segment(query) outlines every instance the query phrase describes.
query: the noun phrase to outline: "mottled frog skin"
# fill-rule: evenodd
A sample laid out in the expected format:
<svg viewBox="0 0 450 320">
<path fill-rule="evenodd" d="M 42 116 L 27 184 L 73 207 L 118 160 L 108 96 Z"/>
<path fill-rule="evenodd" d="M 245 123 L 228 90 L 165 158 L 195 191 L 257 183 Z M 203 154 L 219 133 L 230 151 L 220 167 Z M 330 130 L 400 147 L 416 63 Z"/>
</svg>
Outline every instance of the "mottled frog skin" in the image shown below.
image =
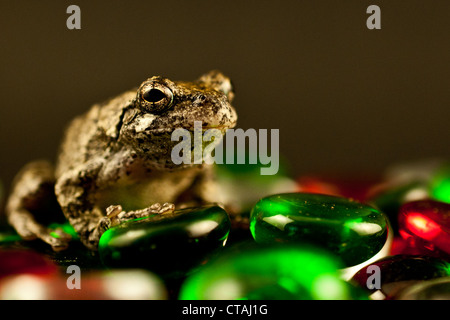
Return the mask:
<svg viewBox="0 0 450 320">
<path fill-rule="evenodd" d="M 84 245 L 93 250 L 97 249 L 99 238 L 105 230 L 126 220 L 153 214 L 170 214 L 174 209 L 189 205 L 217 202 L 218 198 L 211 165 L 201 164 L 190 164 L 175 165 L 171 159 L 171 149 L 179 142 L 171 140 L 171 133 L 177 128 L 193 130 L 194 121 L 202 121 L 202 129 L 217 128 L 223 132 L 235 126 L 237 119 L 236 112 L 230 104 L 234 95 L 230 79 L 218 71 L 212 71 L 191 82 L 174 81 L 158 76 L 150 77 L 136 89 L 127 91 L 105 102 L 93 105 L 88 112 L 74 119 L 67 128 L 60 150 L 55 167 L 49 161 L 35 161 L 25 166 L 15 178 L 6 208 L 8 221 L 24 239 L 41 239 L 52 246 L 54 250 L 62 250 L 68 247 L 70 237 L 60 230 L 50 230 L 43 221 L 50 220 L 53 212 L 60 210 L 76 231 Z"/>
</svg>

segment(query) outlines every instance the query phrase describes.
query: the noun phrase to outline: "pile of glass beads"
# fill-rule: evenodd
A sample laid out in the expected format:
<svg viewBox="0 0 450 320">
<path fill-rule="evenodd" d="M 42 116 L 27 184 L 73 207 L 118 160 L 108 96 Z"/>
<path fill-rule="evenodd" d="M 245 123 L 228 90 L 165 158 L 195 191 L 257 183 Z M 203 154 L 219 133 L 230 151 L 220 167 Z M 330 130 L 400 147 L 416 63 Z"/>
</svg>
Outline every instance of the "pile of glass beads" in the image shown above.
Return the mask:
<svg viewBox="0 0 450 320">
<path fill-rule="evenodd" d="M 40 244 L 25 242 L 6 226 L 0 234 L 0 299 L 100 299 L 261 300 L 332 300 L 360 300 L 379 299 L 402 300 L 450 299 L 450 163 L 443 161 L 431 163 L 404 165 L 390 168 L 382 178 L 366 179 L 346 179 L 323 176 L 301 176 L 296 181 L 284 173 L 270 177 L 261 177 L 251 168 L 219 168 L 218 175 L 224 193 L 234 200 L 231 207 L 212 205 L 178 210 L 167 218 L 149 217 L 132 220 L 107 230 L 100 240 L 98 253 L 83 248 L 74 235 L 74 244 L 68 251 L 56 253 Z M 75 265 L 80 268 L 82 285 L 80 290 L 70 289 L 68 268 Z M 66 224 L 61 226 L 70 232 L 70 226 Z"/>
</svg>

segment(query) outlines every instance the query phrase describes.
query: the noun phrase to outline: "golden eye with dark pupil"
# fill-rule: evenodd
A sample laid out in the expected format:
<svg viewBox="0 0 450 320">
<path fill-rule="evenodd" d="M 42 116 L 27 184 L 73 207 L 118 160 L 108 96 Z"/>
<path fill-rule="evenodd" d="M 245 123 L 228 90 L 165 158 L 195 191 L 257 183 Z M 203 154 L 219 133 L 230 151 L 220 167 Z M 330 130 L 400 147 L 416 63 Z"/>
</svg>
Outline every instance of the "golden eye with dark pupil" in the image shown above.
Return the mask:
<svg viewBox="0 0 450 320">
<path fill-rule="evenodd" d="M 145 109 L 149 112 L 154 113 L 160 113 L 165 111 L 172 106 L 174 96 L 172 91 L 166 86 L 162 84 L 158 83 L 144 83 L 139 89 L 137 99 L 140 107 Z"/>
<path fill-rule="evenodd" d="M 153 88 L 153 89 L 150 90 L 144 93 L 142 97 L 144 100 L 150 103 L 155 103 L 160 101 L 166 98 L 166 96 L 162 91 Z"/>
</svg>

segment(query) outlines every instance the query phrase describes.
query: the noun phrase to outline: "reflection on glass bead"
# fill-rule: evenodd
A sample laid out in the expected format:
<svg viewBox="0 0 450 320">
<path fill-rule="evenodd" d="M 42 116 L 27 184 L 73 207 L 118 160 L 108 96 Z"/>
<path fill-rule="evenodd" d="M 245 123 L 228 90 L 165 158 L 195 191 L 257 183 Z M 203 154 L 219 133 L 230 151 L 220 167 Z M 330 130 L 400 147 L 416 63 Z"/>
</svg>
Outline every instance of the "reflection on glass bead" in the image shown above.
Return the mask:
<svg viewBox="0 0 450 320">
<path fill-rule="evenodd" d="M 401 236 L 411 242 L 432 252 L 442 252 L 443 254 L 450 255 L 450 204 L 445 203 L 432 200 L 424 200 L 406 203 L 401 207 L 399 215 L 399 224 Z"/>
<path fill-rule="evenodd" d="M 168 298 L 167 291 L 163 283 L 156 275 L 144 270 L 133 269 L 121 270 L 118 269 L 109 271 L 81 271 L 77 280 L 75 273 L 69 275 L 61 274 L 44 278 L 29 274 L 22 273 L 9 278 L 1 282 L 0 289 L 0 300 L 163 300 Z"/>
<path fill-rule="evenodd" d="M 444 277 L 436 279 L 420 282 L 410 286 L 404 289 L 396 298 L 398 300 L 450 300 L 450 277 Z"/>
</svg>

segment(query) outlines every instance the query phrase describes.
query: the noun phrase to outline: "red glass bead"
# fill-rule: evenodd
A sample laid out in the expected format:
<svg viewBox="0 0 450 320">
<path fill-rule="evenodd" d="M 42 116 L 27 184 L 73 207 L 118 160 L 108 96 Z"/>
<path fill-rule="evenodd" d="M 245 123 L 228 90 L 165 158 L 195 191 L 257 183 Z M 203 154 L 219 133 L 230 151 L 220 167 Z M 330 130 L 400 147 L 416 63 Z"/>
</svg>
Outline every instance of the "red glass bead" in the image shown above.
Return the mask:
<svg viewBox="0 0 450 320">
<path fill-rule="evenodd" d="M 38 253 L 28 250 L 0 250 L 0 279 L 17 274 L 30 274 L 42 276 L 51 276 L 57 274 L 59 269 L 54 263 Z"/>
<path fill-rule="evenodd" d="M 310 175 L 308 176 L 303 176 L 297 179 L 297 192 L 321 194 L 339 196 L 352 199 L 363 202 L 367 199 L 369 192 L 373 186 L 379 183 L 379 178 L 373 177 L 362 178 L 358 177 L 347 177 L 333 176 L 333 175 L 325 177 L 318 175 Z"/>
<path fill-rule="evenodd" d="M 399 210 L 399 225 L 400 235 L 412 245 L 428 251 L 434 254 L 442 252 L 443 255 L 450 255 L 450 204 L 445 203 L 432 200 L 423 200 L 406 203 Z"/>
<path fill-rule="evenodd" d="M 400 236 L 394 237 L 391 247 L 389 255 L 423 255 L 435 257 L 441 257 L 443 256 L 442 252 L 438 252 L 432 251 L 426 248 L 427 244 L 417 238 L 409 237 L 405 239 Z"/>
<path fill-rule="evenodd" d="M 298 179 L 298 192 L 309 193 L 324 194 L 338 196 L 342 196 L 340 192 L 338 187 L 332 183 L 316 177 L 305 176 Z"/>
</svg>

